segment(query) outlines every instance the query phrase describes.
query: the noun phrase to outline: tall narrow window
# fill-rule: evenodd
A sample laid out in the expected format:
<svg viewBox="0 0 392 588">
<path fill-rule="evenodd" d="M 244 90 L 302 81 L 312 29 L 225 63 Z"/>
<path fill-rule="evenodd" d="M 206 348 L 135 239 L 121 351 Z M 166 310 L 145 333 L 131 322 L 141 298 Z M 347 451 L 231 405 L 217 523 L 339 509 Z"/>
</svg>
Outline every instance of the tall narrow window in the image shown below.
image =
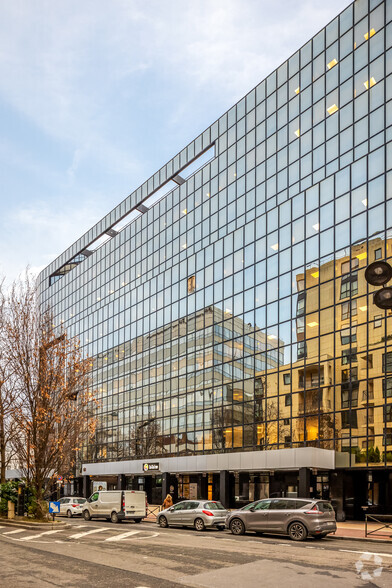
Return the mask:
<svg viewBox="0 0 392 588">
<path fill-rule="evenodd" d="M 188 294 L 190 294 L 194 292 L 196 287 L 196 284 L 195 275 L 188 277 L 187 286 Z"/>
</svg>

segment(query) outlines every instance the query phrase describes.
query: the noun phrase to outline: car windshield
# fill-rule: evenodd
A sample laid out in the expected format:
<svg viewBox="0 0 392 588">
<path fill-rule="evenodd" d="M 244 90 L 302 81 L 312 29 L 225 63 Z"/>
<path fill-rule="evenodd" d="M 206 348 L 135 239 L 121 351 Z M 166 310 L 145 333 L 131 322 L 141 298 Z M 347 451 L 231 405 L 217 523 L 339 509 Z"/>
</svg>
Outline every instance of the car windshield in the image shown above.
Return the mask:
<svg viewBox="0 0 392 588">
<path fill-rule="evenodd" d="M 322 512 L 333 512 L 334 509 L 333 509 L 332 505 L 328 502 L 318 502 L 317 505 L 318 509 Z"/>
<path fill-rule="evenodd" d="M 207 502 L 204 504 L 204 508 L 211 510 L 226 510 L 224 506 L 219 502 L 211 501 L 212 502 Z"/>
<path fill-rule="evenodd" d="M 86 499 L 84 498 L 78 498 L 73 501 L 76 504 L 84 504 L 86 501 Z"/>
</svg>

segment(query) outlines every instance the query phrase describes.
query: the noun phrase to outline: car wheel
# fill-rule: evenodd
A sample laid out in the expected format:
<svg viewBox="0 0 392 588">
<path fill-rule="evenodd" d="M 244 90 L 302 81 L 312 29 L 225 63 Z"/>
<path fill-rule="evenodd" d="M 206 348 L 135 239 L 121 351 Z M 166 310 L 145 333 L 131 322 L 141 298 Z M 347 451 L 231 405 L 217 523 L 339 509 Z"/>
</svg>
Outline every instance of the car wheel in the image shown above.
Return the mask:
<svg viewBox="0 0 392 588">
<path fill-rule="evenodd" d="M 67 516 L 68 518 L 72 518 L 73 516 L 73 515 L 70 509 L 68 509 L 67 512 Z"/>
<path fill-rule="evenodd" d="M 133 520 L 135 521 L 133 522 L 137 523 L 141 523 L 142 519 L 140 518 L 138 518 Z"/>
<path fill-rule="evenodd" d="M 244 524 L 241 519 L 235 518 L 230 523 L 229 527 L 231 531 L 234 535 L 243 535 L 245 532 L 245 528 Z"/>
<path fill-rule="evenodd" d="M 319 540 L 323 539 L 324 538 L 327 536 L 327 533 L 320 533 L 322 534 L 314 535 L 314 539 Z"/>
<path fill-rule="evenodd" d="M 83 511 L 83 516 L 84 520 L 88 521 L 91 520 L 91 516 L 89 511 L 87 509 Z"/>
<path fill-rule="evenodd" d="M 204 531 L 205 527 L 205 525 L 204 521 L 200 518 L 196 518 L 194 522 L 194 526 L 196 530 L 197 531 L 202 532 L 200 531 Z"/>
<path fill-rule="evenodd" d="M 114 510 L 111 514 L 111 522 L 114 523 L 119 523 L 120 521 L 120 520 L 117 513 Z"/>
<path fill-rule="evenodd" d="M 159 519 L 159 526 L 162 528 L 167 528 L 169 526 L 168 523 L 168 522 L 165 516 L 160 516 Z"/>
<path fill-rule="evenodd" d="M 306 539 L 308 533 L 306 528 L 302 523 L 298 522 L 294 522 L 289 526 L 288 533 L 289 535 L 292 540 L 297 541 L 301 541 Z"/>
</svg>

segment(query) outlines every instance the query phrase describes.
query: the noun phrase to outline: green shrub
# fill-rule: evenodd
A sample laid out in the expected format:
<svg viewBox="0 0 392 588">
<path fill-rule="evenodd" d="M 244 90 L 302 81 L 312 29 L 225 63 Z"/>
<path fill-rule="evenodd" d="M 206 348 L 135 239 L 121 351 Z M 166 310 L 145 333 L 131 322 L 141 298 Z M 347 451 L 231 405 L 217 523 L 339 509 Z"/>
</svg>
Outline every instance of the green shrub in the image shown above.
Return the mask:
<svg viewBox="0 0 392 588">
<path fill-rule="evenodd" d="M 13 502 L 16 506 L 18 498 L 18 482 L 12 481 L 0 484 L 0 514 L 6 517 L 8 510 L 8 501 Z"/>
</svg>

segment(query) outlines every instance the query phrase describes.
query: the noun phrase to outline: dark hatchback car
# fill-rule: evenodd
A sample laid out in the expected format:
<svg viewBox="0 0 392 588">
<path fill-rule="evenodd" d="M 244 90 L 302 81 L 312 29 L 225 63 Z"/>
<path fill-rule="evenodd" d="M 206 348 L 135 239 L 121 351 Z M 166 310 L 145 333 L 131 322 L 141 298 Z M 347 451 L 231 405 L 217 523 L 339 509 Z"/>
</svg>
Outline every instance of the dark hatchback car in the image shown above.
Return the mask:
<svg viewBox="0 0 392 588">
<path fill-rule="evenodd" d="M 318 539 L 325 537 L 328 533 L 334 533 L 336 529 L 335 513 L 331 504 L 324 500 L 310 499 L 277 498 L 273 499 L 265 499 L 254 502 L 238 510 L 231 512 L 226 518 L 225 524 L 233 534 L 239 535 L 249 531 L 260 533 L 287 534 L 292 539 L 297 541 L 304 540 L 309 535 L 313 536 Z"/>
</svg>

